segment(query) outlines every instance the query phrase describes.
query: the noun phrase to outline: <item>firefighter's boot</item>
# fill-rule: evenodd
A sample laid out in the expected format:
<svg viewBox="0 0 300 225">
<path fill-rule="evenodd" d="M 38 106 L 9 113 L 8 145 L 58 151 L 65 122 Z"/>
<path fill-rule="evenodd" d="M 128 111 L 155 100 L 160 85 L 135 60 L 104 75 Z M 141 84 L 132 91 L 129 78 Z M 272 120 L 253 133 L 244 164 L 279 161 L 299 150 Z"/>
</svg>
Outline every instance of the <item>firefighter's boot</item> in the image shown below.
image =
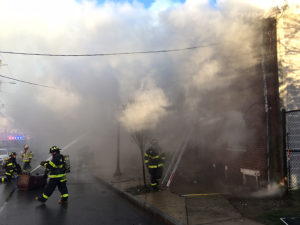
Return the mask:
<svg viewBox="0 0 300 225">
<path fill-rule="evenodd" d="M 46 201 L 46 199 L 42 197 L 36 197 L 35 200 L 40 201 L 38 202 L 45 203 Z"/>
<path fill-rule="evenodd" d="M 58 201 L 59 202 L 57 203 L 62 205 L 68 203 L 68 199 L 61 199 Z"/>
</svg>

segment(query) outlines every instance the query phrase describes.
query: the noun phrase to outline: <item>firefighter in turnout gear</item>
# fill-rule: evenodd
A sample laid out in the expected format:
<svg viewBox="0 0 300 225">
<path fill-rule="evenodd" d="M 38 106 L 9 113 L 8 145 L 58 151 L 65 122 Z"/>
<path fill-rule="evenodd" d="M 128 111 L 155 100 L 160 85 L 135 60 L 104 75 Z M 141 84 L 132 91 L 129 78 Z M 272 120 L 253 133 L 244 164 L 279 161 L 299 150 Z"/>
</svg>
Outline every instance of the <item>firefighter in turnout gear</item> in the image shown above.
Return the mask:
<svg viewBox="0 0 300 225">
<path fill-rule="evenodd" d="M 31 168 L 31 167 L 30 163 L 33 157 L 33 155 L 32 151 L 29 150 L 29 146 L 27 145 L 28 144 L 24 145 L 24 152 L 22 152 L 21 156 L 24 164 L 23 165 L 23 171 L 25 172 L 29 172 Z"/>
<path fill-rule="evenodd" d="M 4 166 L 3 166 L 6 172 L 5 171 L 6 178 L 1 178 L 1 181 L 2 183 L 7 182 L 11 182 L 12 177 L 16 172 L 16 174 L 20 174 L 21 173 L 21 169 L 20 165 L 16 162 L 16 158 L 17 154 L 14 152 L 13 152 L 9 155 L 11 156 L 7 159 L 5 159 Z"/>
<path fill-rule="evenodd" d="M 152 139 L 151 143 L 151 147 L 147 150 L 144 157 L 146 166 L 147 166 L 149 172 L 151 177 L 151 187 L 156 191 L 160 189 L 158 188 L 160 179 L 162 177 L 163 169 L 163 164 L 165 160 L 165 156 L 164 153 L 161 152 L 156 139 Z"/>
<path fill-rule="evenodd" d="M 49 151 L 52 155 L 52 160 L 48 161 L 42 161 L 40 165 L 44 166 L 48 171 L 49 169 L 49 173 L 48 177 L 50 178 L 48 183 L 44 191 L 40 197 L 36 197 L 36 201 L 37 200 L 41 202 L 46 202 L 47 200 L 51 195 L 57 186 L 61 194 L 61 199 L 59 200 L 59 204 L 62 204 L 67 202 L 68 198 L 68 190 L 66 184 L 66 176 L 65 161 L 64 156 L 60 153 L 60 149 L 56 146 L 52 146 Z"/>
</svg>

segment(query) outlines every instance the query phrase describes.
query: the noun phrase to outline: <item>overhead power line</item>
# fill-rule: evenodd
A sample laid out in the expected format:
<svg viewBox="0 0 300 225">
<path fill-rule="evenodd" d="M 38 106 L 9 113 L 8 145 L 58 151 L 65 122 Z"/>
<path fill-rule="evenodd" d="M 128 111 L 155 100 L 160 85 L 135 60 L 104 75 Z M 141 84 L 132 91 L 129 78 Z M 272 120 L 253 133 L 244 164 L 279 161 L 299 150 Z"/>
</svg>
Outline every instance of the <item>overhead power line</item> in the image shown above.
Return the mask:
<svg viewBox="0 0 300 225">
<path fill-rule="evenodd" d="M 0 75 L 0 77 L 12 80 L 19 82 L 28 84 L 36 86 L 44 87 L 46 88 L 57 89 L 57 88 L 41 84 L 31 82 L 23 80 L 17 79 L 10 77 L 2 75 Z"/>
<path fill-rule="evenodd" d="M 0 50 L 0 53 L 6 54 L 21 55 L 38 56 L 42 56 L 61 57 L 86 57 L 105 56 L 111 56 L 124 55 L 143 54 L 165 53 L 170 52 L 176 52 L 180 51 L 193 50 L 201 48 L 204 48 L 216 45 L 218 45 L 218 43 L 212 43 L 214 44 L 200 45 L 183 48 L 171 49 L 156 50 L 142 51 L 123 52 L 107 53 L 102 53 L 74 54 L 60 54 L 40 53 L 20 52 L 8 51 L 4 51 Z"/>
</svg>

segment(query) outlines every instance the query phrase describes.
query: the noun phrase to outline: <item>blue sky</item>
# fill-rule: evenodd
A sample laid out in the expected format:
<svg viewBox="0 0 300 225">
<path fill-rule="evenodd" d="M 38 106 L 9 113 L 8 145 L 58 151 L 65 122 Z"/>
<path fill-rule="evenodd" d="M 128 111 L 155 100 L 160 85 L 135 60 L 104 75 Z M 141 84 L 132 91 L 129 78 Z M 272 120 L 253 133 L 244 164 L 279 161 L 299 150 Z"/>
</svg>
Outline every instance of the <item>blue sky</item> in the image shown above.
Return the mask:
<svg viewBox="0 0 300 225">
<path fill-rule="evenodd" d="M 146 8 L 150 7 L 151 5 L 155 0 L 136 0 L 144 4 Z M 109 1 L 120 2 L 128 2 L 132 3 L 134 1 L 132 0 L 111 0 Z M 172 0 L 175 2 L 185 2 L 185 0 Z M 106 1 L 107 0 L 97 0 L 100 4 Z"/>
<path fill-rule="evenodd" d="M 151 5 L 155 0 L 135 0 L 138 1 L 144 4 L 146 8 L 150 7 Z M 132 0 L 111 0 L 109 1 L 120 2 L 128 2 L 132 3 L 134 1 Z M 171 0 L 174 2 L 183 3 L 186 1 L 184 0 Z M 216 0 L 209 0 L 211 5 L 214 6 L 216 2 Z M 97 0 L 100 4 L 106 1 L 107 0 Z"/>
</svg>

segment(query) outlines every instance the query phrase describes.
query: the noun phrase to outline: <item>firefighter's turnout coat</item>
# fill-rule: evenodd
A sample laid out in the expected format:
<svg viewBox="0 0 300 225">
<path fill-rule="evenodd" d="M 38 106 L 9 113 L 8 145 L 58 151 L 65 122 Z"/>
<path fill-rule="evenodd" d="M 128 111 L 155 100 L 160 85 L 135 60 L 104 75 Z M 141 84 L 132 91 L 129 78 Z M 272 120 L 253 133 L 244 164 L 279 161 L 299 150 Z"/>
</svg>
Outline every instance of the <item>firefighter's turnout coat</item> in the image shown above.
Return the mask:
<svg viewBox="0 0 300 225">
<path fill-rule="evenodd" d="M 21 172 L 21 168 L 19 164 L 17 163 L 15 158 L 8 158 L 4 164 L 5 164 L 4 166 L 6 178 L 1 178 L 1 182 L 10 182 L 12 177 L 15 173 L 20 174 Z"/>
<path fill-rule="evenodd" d="M 31 167 L 30 163 L 33 157 L 33 155 L 32 151 L 28 150 L 25 151 L 24 149 L 24 152 L 22 152 L 21 156 L 23 160 L 24 165 L 23 166 L 23 171 L 26 172 L 30 170 L 31 168 Z"/>
<path fill-rule="evenodd" d="M 152 147 L 150 147 L 146 152 L 144 157 L 145 161 L 145 163 L 151 176 L 151 186 L 156 189 L 159 184 L 160 179 L 162 175 L 164 162 L 165 160 L 165 155 L 164 153 L 160 153 L 155 149 Z"/>
<path fill-rule="evenodd" d="M 30 163 L 33 157 L 33 155 L 32 151 L 28 150 L 23 152 L 22 151 L 21 157 L 22 155 L 23 162 L 26 163 L 26 162 Z"/>
<path fill-rule="evenodd" d="M 48 171 L 49 169 L 49 173 L 48 177 L 50 178 L 47 186 L 42 195 L 43 200 L 46 201 L 51 195 L 57 186 L 59 187 L 58 188 L 61 193 L 61 199 L 64 200 L 68 198 L 68 190 L 66 184 L 66 177 L 64 156 L 57 152 L 58 153 L 54 154 L 52 160 L 44 162 L 44 166 Z"/>
</svg>

